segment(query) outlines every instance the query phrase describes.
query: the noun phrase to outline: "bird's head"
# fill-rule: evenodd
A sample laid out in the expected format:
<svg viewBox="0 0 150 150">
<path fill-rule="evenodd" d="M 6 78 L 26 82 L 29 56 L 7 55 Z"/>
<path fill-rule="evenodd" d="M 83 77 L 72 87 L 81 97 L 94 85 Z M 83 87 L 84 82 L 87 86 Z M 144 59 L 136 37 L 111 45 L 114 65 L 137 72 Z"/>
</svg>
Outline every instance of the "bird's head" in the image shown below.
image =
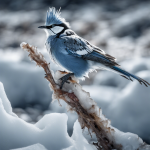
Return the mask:
<svg viewBox="0 0 150 150">
<path fill-rule="evenodd" d="M 51 35 L 59 34 L 66 29 L 69 29 L 70 28 L 69 23 L 65 21 L 66 20 L 59 15 L 61 14 L 60 10 L 56 11 L 57 10 L 53 7 L 51 8 L 49 8 L 48 12 L 47 10 L 46 22 L 44 26 L 39 26 L 38 28 L 42 29 L 46 29 L 45 30 L 48 36 Z"/>
</svg>

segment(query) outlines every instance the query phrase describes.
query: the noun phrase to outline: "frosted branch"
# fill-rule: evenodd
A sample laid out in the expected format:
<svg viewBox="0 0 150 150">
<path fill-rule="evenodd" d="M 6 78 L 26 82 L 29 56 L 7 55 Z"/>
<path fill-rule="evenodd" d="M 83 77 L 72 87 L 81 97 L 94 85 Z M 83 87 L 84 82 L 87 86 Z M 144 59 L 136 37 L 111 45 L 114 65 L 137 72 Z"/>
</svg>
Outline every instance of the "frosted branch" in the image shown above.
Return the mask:
<svg viewBox="0 0 150 150">
<path fill-rule="evenodd" d="M 89 93 L 83 90 L 81 86 L 75 77 L 71 79 L 70 80 L 70 84 L 65 83 L 62 91 L 59 87 L 60 83 L 59 77 L 60 78 L 66 74 L 68 74 L 65 72 L 57 71 L 53 77 L 51 72 L 50 70 L 49 63 L 47 63 L 42 54 L 37 51 L 37 48 L 26 43 L 22 43 L 21 46 L 23 49 L 29 52 L 29 57 L 33 60 L 35 61 L 38 66 L 43 68 L 46 74 L 45 78 L 49 81 L 54 93 L 53 94 L 53 98 L 58 100 L 61 99 L 65 101 L 70 107 L 70 111 L 71 110 L 75 111 L 78 115 L 78 121 L 79 121 L 82 128 L 83 130 L 86 126 L 89 130 L 89 131 L 94 132 L 97 138 L 97 143 L 94 143 L 98 150 L 108 150 L 115 149 L 119 150 L 124 149 L 134 149 L 132 150 L 139 149 L 150 149 L 150 146 L 145 144 L 137 135 L 130 133 L 124 133 L 115 128 L 110 125 L 110 121 L 102 114 L 102 111 L 97 105 L 91 98 Z"/>
</svg>

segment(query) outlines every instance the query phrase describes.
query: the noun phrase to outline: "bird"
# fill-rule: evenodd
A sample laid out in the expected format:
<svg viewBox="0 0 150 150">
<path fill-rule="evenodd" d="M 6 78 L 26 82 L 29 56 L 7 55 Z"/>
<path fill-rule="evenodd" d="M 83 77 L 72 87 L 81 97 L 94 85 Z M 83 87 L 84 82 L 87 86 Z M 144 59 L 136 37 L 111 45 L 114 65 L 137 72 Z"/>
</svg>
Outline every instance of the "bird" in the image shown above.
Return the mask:
<svg viewBox="0 0 150 150">
<path fill-rule="evenodd" d="M 61 82 L 60 88 L 61 90 L 64 84 L 64 83 L 68 83 L 68 80 L 72 77 L 70 76 L 74 76 L 80 79 L 85 77 L 89 74 L 88 73 L 96 69 L 102 68 L 103 69 L 109 70 L 114 72 L 129 80 L 133 81 L 132 78 L 136 79 L 140 84 L 144 84 L 146 87 L 150 86 L 148 82 L 141 78 L 128 72 L 120 67 L 120 65 L 116 62 L 116 58 L 104 52 L 105 51 L 96 46 L 92 44 L 83 38 L 77 35 L 71 28 L 69 24 L 61 15 L 60 9 L 56 11 L 55 7 L 53 7 L 48 9 L 46 16 L 46 20 L 45 25 L 40 26 L 37 28 L 43 29 L 45 30 L 47 35 L 47 39 L 45 43 L 47 50 L 50 54 L 50 58 L 57 64 L 62 67 L 65 71 L 69 72 L 69 73 L 60 78 Z"/>
</svg>

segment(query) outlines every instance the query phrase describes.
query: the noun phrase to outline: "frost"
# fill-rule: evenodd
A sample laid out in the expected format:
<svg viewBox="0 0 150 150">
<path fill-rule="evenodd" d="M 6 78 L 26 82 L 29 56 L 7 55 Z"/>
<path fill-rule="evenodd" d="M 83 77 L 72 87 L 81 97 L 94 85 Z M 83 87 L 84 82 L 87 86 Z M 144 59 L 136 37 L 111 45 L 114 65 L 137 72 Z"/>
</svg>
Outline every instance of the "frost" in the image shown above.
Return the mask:
<svg viewBox="0 0 150 150">
<path fill-rule="evenodd" d="M 70 84 L 65 83 L 63 89 L 63 90 L 67 91 L 71 91 L 69 90 L 72 89 L 72 91 L 77 97 L 79 101 L 79 102 L 86 111 L 87 109 L 88 114 L 95 114 L 95 118 L 97 116 L 100 118 L 98 120 L 99 124 L 107 134 L 107 137 L 108 135 L 110 141 L 111 141 L 115 144 L 116 144 L 121 147 L 117 149 L 130 150 L 142 149 L 140 148 L 145 145 L 142 139 L 135 134 L 127 132 L 127 133 L 122 132 L 115 128 L 111 126 L 110 121 L 102 114 L 102 110 L 100 110 L 95 102 L 90 98 L 90 94 L 84 91 L 81 86 L 77 83 L 75 77 L 73 81 L 70 81 Z M 62 76 L 62 73 L 58 71 L 57 71 L 55 75 L 55 77 L 56 83 L 60 84 L 59 78 L 63 77 Z M 80 119 L 79 121 L 82 127 L 82 122 Z M 135 83 L 136 85 L 139 83 Z M 121 119 L 117 120 L 120 121 Z M 146 75 L 145 72 L 144 75 Z M 137 85 L 136 87 L 138 87 Z M 117 117 L 116 119 L 118 119 Z M 134 87 L 134 84 L 133 85 Z M 74 135 L 73 136 L 74 138 Z"/>
</svg>

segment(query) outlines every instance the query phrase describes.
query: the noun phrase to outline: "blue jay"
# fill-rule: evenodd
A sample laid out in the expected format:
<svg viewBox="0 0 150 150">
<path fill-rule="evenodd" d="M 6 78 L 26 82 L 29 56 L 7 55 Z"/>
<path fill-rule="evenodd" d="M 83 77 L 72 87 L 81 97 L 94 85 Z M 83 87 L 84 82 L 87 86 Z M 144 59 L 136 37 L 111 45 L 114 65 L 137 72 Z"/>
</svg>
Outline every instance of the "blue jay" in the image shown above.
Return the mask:
<svg viewBox="0 0 150 150">
<path fill-rule="evenodd" d="M 61 78 L 60 77 L 61 83 L 60 89 L 61 88 L 62 88 L 64 83 L 67 82 L 68 84 L 68 79 L 73 75 L 79 78 L 81 78 L 85 76 L 91 71 L 98 68 L 102 68 L 104 69 L 111 70 L 119 74 L 123 77 L 127 79 L 132 81 L 132 77 L 139 81 L 140 85 L 142 83 L 146 86 L 150 85 L 148 82 L 137 76 L 133 75 L 119 67 L 119 64 L 117 64 L 116 59 L 112 56 L 108 54 L 107 54 L 101 49 L 93 45 L 86 40 L 77 35 L 74 31 L 70 29 L 69 23 L 65 21 L 65 19 L 60 16 L 60 10 L 58 11 L 53 7 L 54 8 L 49 8 L 48 12 L 47 10 L 46 22 L 44 26 L 39 26 L 39 28 L 44 29 L 46 29 L 45 30 L 47 34 L 47 39 L 45 44 L 47 49 L 48 50 L 53 61 L 60 65 L 62 67 L 66 70 L 70 72 Z"/>
</svg>

